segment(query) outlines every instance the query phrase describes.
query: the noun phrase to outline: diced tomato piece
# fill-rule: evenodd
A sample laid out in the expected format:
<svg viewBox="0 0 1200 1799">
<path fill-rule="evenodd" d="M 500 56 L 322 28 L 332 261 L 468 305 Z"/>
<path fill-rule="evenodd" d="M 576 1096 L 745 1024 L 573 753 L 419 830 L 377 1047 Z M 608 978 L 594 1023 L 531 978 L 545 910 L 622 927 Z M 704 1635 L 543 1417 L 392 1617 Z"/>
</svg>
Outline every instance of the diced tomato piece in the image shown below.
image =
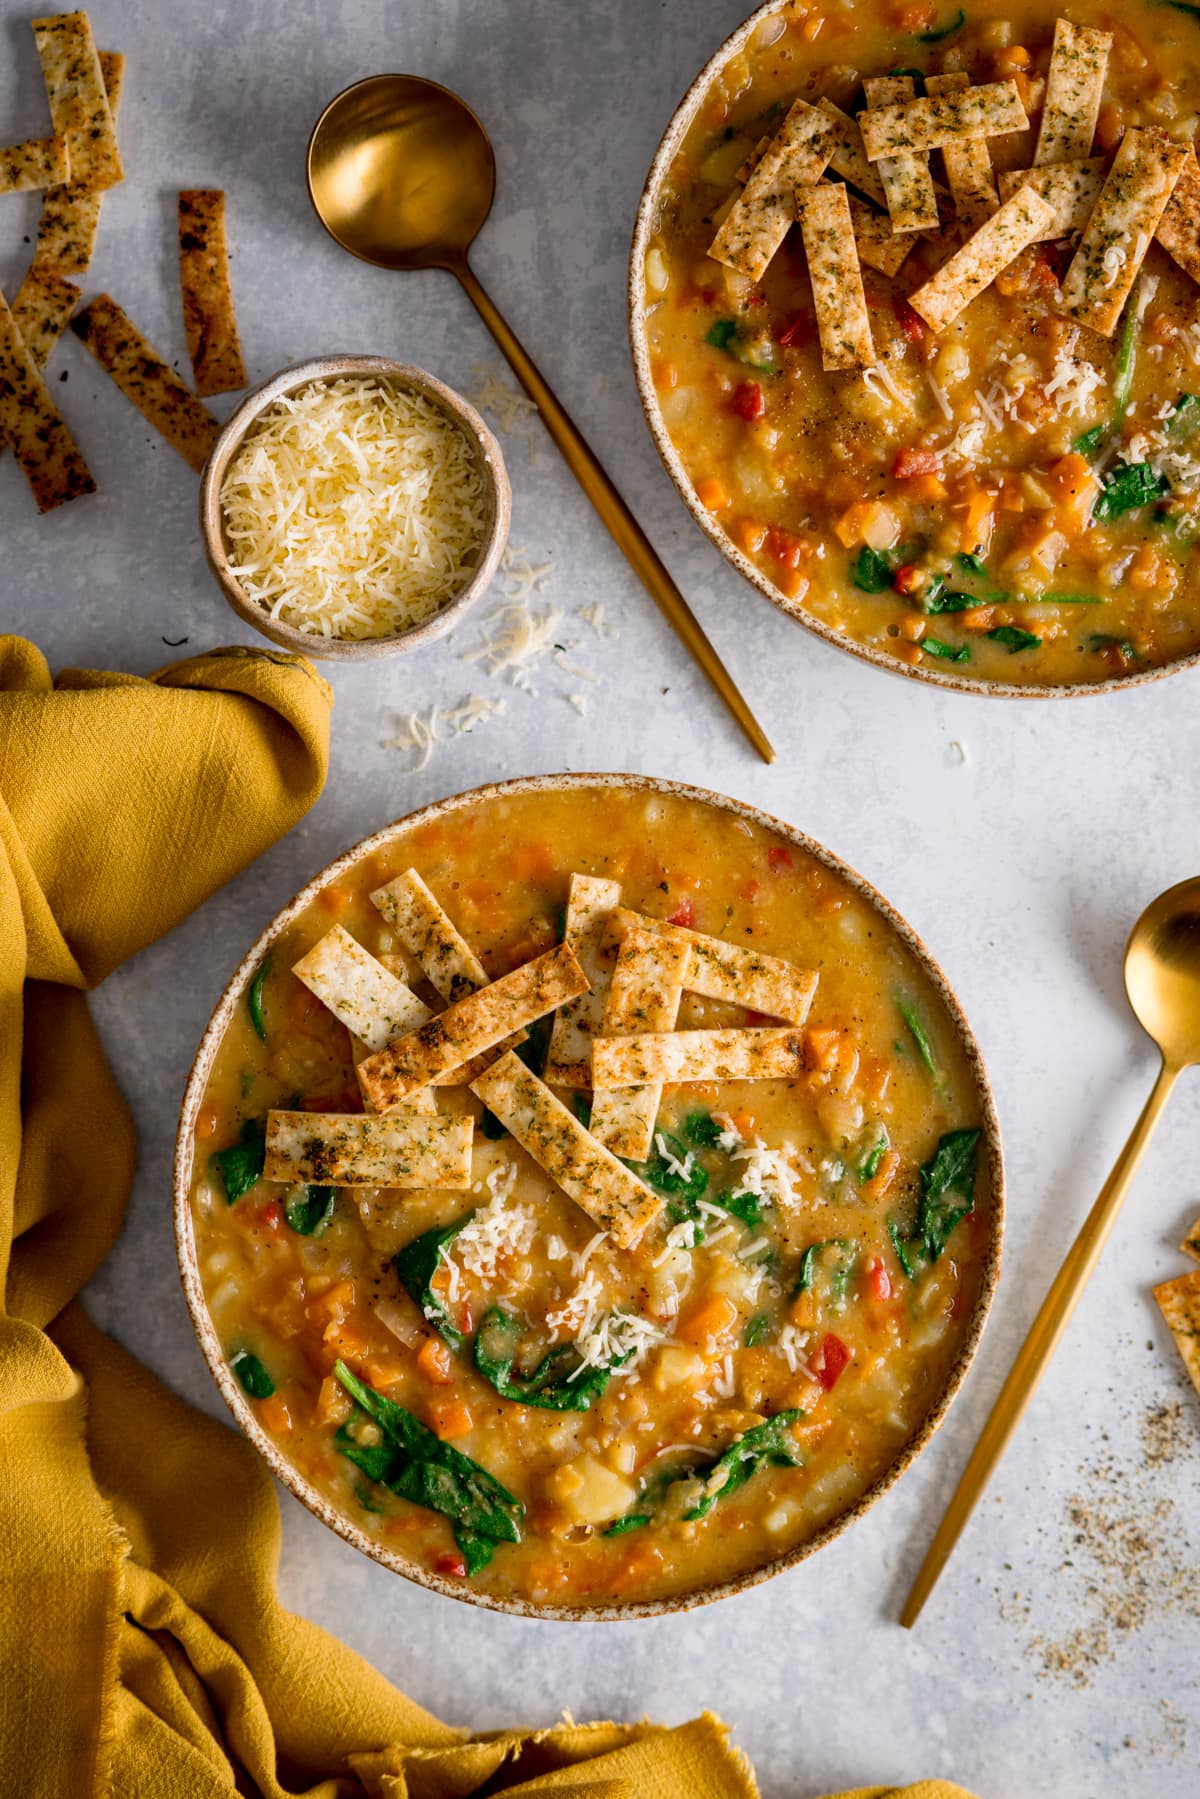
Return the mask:
<svg viewBox="0 0 1200 1799">
<path fill-rule="evenodd" d="M 896 455 L 891 472 L 894 478 L 906 479 L 918 476 L 940 474 L 940 459 L 936 451 L 929 449 L 909 446 L 901 449 Z"/>
<path fill-rule="evenodd" d="M 783 347 L 804 347 L 816 341 L 817 333 L 814 315 L 804 312 L 799 312 L 781 329 L 776 332 L 776 342 Z"/>
<path fill-rule="evenodd" d="M 773 845 L 768 852 L 768 866 L 774 873 L 783 869 L 792 870 L 795 865 L 791 850 L 786 845 Z"/>
<path fill-rule="evenodd" d="M 768 554 L 787 567 L 798 570 L 807 548 L 803 539 L 778 527 L 771 527 L 768 531 L 765 546 Z"/>
<path fill-rule="evenodd" d="M 909 596 L 916 592 L 922 584 L 922 573 L 918 566 L 913 564 L 904 564 L 898 568 L 892 582 L 893 590 Z"/>
<path fill-rule="evenodd" d="M 826 1391 L 832 1390 L 851 1358 L 850 1350 L 836 1334 L 828 1331 L 822 1338 L 814 1371 L 817 1379 Z"/>
<path fill-rule="evenodd" d="M 892 1297 L 892 1287 L 890 1275 L 886 1265 L 881 1259 L 872 1257 L 867 1266 L 867 1287 L 871 1298 L 881 1303 Z"/>
<path fill-rule="evenodd" d="M 466 1562 L 460 1552 L 443 1552 L 436 1556 L 434 1562 L 434 1570 L 441 1575 L 454 1578 L 465 1578 L 467 1574 Z"/>
<path fill-rule="evenodd" d="M 694 904 L 690 897 L 685 897 L 666 921 L 673 925 L 689 929 L 694 927 L 695 919 L 695 911 Z"/>
<path fill-rule="evenodd" d="M 284 1221 L 284 1209 L 278 1200 L 273 1200 L 262 1208 L 259 1215 L 262 1222 L 272 1231 L 280 1229 Z"/>
<path fill-rule="evenodd" d="M 766 409 L 764 396 L 760 383 L 748 381 L 739 384 L 734 390 L 729 402 L 731 410 L 744 420 L 752 422 L 764 417 Z"/>
<path fill-rule="evenodd" d="M 927 334 L 927 325 L 906 299 L 898 296 L 893 301 L 893 308 L 897 324 L 908 341 L 915 344 L 922 342 Z"/>
<path fill-rule="evenodd" d="M 739 897 L 747 901 L 752 901 L 758 896 L 763 884 L 755 878 L 750 878 L 739 890 Z"/>
</svg>

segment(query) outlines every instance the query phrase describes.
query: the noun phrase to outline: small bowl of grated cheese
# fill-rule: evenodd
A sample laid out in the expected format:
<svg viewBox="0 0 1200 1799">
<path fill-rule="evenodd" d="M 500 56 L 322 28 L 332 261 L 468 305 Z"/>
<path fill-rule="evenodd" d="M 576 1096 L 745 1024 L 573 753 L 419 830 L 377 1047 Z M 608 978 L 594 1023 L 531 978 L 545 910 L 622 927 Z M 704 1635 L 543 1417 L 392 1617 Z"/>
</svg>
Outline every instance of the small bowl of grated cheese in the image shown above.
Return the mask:
<svg viewBox="0 0 1200 1799">
<path fill-rule="evenodd" d="M 379 357 L 346 355 L 308 361 L 283 371 L 255 391 L 230 418 L 214 445 L 201 479 L 200 524 L 209 564 L 234 611 L 270 640 L 316 659 L 366 659 L 415 647 L 447 631 L 491 582 L 507 542 L 512 495 L 498 442 L 474 408 L 441 382 L 417 368 Z"/>
</svg>

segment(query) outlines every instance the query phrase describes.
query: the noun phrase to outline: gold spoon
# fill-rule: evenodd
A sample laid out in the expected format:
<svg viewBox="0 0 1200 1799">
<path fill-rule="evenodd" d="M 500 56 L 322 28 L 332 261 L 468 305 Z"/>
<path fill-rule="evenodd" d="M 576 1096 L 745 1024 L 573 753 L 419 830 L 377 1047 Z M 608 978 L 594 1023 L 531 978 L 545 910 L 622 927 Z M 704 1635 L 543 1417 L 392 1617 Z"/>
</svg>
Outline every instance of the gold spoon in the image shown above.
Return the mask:
<svg viewBox="0 0 1200 1799">
<path fill-rule="evenodd" d="M 1176 1080 L 1185 1068 L 1200 1063 L 1200 877 L 1176 885 L 1153 901 L 1137 921 L 1125 950 L 1126 994 L 1137 1018 L 1162 1054 L 1161 1068 L 1147 1103 L 1091 1211 L 1060 1268 L 999 1395 L 919 1571 L 899 1618 L 904 1627 L 913 1626 L 1051 1357 L 1102 1250 Z"/>
<path fill-rule="evenodd" d="M 308 191 L 321 222 L 339 244 L 364 260 L 392 269 L 444 268 L 457 277 L 541 415 L 543 423 L 631 566 L 765 761 L 774 761 L 773 748 L 678 588 L 607 474 L 470 267 L 467 251 L 490 213 L 495 184 L 494 156 L 487 134 L 473 111 L 456 95 L 432 81 L 405 75 L 386 75 L 365 79 L 338 94 L 318 119 L 307 150 Z"/>
</svg>

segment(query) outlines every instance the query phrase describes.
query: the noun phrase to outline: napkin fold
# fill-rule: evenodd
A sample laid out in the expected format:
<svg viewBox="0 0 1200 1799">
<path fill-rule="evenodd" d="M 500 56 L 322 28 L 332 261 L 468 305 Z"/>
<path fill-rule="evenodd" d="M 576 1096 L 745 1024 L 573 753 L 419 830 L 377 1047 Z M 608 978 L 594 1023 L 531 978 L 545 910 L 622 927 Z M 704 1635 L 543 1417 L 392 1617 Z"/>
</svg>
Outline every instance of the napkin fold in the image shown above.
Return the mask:
<svg viewBox="0 0 1200 1799">
<path fill-rule="evenodd" d="M 18 1775 L 25 1799 L 97 1794 L 151 1798 L 465 1799 L 480 1791 L 597 1799 L 753 1799 L 754 1774 L 709 1714 L 682 1726 L 595 1724 L 471 1737 L 424 1712 L 337 1640 L 280 1607 L 274 1589 L 281 1526 L 269 1474 L 244 1439 L 181 1401 L 91 1323 L 74 1299 L 116 1240 L 134 1172 L 134 1125 L 105 1060 L 84 995 L 124 959 L 163 934 L 292 826 L 316 800 L 326 777 L 331 692 L 308 662 L 280 653 L 230 649 L 190 658 L 147 679 L 73 669 L 55 680 L 31 643 L 0 637 L 0 1348 L 0 1770 Z M 932 1782 L 903 1791 L 911 1799 L 955 1799 L 958 1789 Z M 893 1789 L 870 1788 L 852 1799 L 880 1799 Z"/>
</svg>

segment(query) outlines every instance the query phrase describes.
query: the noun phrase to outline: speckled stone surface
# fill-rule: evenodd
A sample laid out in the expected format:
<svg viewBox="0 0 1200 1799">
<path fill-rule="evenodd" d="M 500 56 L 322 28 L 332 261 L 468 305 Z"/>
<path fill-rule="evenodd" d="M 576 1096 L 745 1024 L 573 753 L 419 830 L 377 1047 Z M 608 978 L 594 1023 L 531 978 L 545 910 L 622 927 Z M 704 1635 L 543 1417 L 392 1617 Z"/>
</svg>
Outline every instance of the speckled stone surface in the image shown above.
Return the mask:
<svg viewBox="0 0 1200 1799">
<path fill-rule="evenodd" d="M 210 0 L 97 0 L 98 42 L 131 53 L 121 132 L 129 180 L 106 197 L 90 291 L 108 288 L 186 374 L 174 240 L 174 189 L 212 183 L 228 190 L 238 315 L 253 380 L 296 358 L 345 348 L 417 361 L 460 388 L 496 356 L 465 300 L 446 275 L 391 276 L 345 257 L 316 226 L 303 187 L 303 147 L 319 108 L 351 79 L 403 67 L 459 88 L 491 126 L 499 162 L 498 200 L 476 266 L 621 484 L 780 748 L 773 769 L 754 760 L 619 559 L 541 430 L 505 437 L 514 488 L 513 546 L 554 573 L 538 603 L 556 605 L 594 684 L 551 668 L 524 694 L 462 662 L 479 622 L 413 658 L 335 672 L 334 754 L 327 792 L 303 826 L 95 996 L 99 1024 L 141 1128 L 140 1169 L 123 1239 L 88 1293 L 94 1316 L 197 1406 L 219 1409 L 181 1300 L 169 1227 L 169 1168 L 177 1106 L 193 1048 L 226 977 L 261 924 L 323 862 L 389 818 L 489 777 L 558 769 L 628 769 L 696 780 L 768 807 L 825 842 L 885 891 L 925 938 L 964 1000 L 996 1082 L 1008 1153 L 1011 1225 L 1000 1293 L 978 1361 L 939 1439 L 875 1512 L 813 1562 L 736 1600 L 683 1617 L 618 1626 L 537 1624 L 462 1608 L 397 1580 L 345 1546 L 283 1493 L 283 1599 L 346 1638 L 418 1699 L 455 1722 L 483 1728 L 573 1714 L 681 1719 L 705 1705 L 721 1711 L 755 1761 L 768 1799 L 941 1773 L 992 1799 L 1195 1796 L 1200 1755 L 1200 1404 L 1185 1383 L 1150 1297 L 1151 1284 L 1185 1268 L 1174 1244 L 1200 1208 L 1200 1094 L 1193 1080 L 1179 1092 L 1079 1313 L 992 1489 L 915 1634 L 895 1625 L 897 1607 L 1015 1347 L 1149 1087 L 1154 1057 L 1124 1007 L 1119 958 L 1128 927 L 1153 893 L 1200 868 L 1198 676 L 1104 699 L 1023 705 L 949 696 L 875 672 L 811 639 L 740 582 L 691 524 L 658 463 L 635 396 L 624 333 L 624 266 L 634 207 L 658 136 L 691 75 L 742 14 L 742 0 L 407 0 Z M 187 650 L 245 640 L 205 570 L 194 521 L 196 482 L 71 339 L 54 354 L 50 378 L 95 471 L 101 492 L 40 521 L 10 457 L 0 463 L 0 626 L 33 636 L 53 662 L 149 671 Z M 386 740 L 399 714 L 483 688 L 507 708 L 417 772 Z M 0 142 L 48 129 L 28 19 L 34 9 L 3 0 Z M 11 295 L 25 267 L 37 197 L 0 200 L 0 282 Z M 598 600 L 621 634 L 600 641 L 572 614 Z"/>
</svg>

